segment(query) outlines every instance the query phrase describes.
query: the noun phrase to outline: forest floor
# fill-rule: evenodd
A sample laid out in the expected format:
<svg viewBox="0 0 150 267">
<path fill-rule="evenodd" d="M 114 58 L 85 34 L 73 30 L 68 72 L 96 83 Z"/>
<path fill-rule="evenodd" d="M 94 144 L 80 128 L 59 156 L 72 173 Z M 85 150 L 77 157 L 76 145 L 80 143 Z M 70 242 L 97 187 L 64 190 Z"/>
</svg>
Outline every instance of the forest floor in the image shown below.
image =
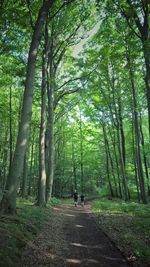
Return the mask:
<svg viewBox="0 0 150 267">
<path fill-rule="evenodd" d="M 96 217 L 91 213 L 91 209 L 89 205 L 75 207 L 70 204 L 62 204 L 54 207 L 49 219 L 40 233 L 33 241 L 29 241 L 27 245 L 21 258 L 21 261 L 18 267 L 70 267 L 81 266 L 94 267 L 98 266 L 105 267 L 126 267 L 130 266 L 118 248 L 110 240 L 104 233 L 97 224 Z"/>
</svg>

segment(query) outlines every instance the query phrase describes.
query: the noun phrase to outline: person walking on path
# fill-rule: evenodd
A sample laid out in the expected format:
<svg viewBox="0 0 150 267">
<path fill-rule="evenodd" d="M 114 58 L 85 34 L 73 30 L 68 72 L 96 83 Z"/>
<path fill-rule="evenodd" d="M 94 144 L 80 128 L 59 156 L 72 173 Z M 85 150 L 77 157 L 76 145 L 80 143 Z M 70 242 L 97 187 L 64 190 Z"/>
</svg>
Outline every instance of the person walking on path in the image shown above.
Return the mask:
<svg viewBox="0 0 150 267">
<path fill-rule="evenodd" d="M 81 201 L 81 206 L 84 206 L 84 195 L 82 193 L 80 197 Z"/>
<path fill-rule="evenodd" d="M 74 203 L 75 207 L 77 206 L 78 202 L 78 193 L 76 189 L 75 190 L 73 194 L 74 199 Z"/>
</svg>

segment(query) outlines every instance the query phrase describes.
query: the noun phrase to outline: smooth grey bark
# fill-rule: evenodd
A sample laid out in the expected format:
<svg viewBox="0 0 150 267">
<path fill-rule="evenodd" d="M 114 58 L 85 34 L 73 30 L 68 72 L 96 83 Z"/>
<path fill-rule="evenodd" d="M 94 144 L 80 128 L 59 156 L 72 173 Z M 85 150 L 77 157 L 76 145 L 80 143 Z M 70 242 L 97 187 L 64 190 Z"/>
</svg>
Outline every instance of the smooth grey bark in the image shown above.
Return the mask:
<svg viewBox="0 0 150 267">
<path fill-rule="evenodd" d="M 40 206 L 45 206 L 46 200 L 46 158 L 45 160 L 46 154 L 45 148 L 46 142 L 45 138 L 46 128 L 46 109 L 47 89 L 47 69 L 48 49 L 48 33 L 47 24 L 45 27 L 45 42 L 42 60 L 42 79 L 41 98 L 41 120 L 40 131 L 39 144 L 40 142 L 39 151 L 39 183 L 38 188 L 37 205 Z"/>
<path fill-rule="evenodd" d="M 31 196 L 31 187 L 32 181 L 33 167 L 33 163 L 34 151 L 34 147 L 35 133 L 34 128 L 33 131 L 33 137 L 31 143 L 30 158 L 31 159 L 30 164 L 29 179 L 28 188 L 27 192 L 27 196 Z"/>
<path fill-rule="evenodd" d="M 21 119 L 16 146 L 12 163 L 12 167 L 9 173 L 4 194 L 1 203 L 1 213 L 16 213 L 16 196 L 19 177 L 20 177 L 23 165 L 24 157 L 27 145 L 29 134 L 29 127 L 31 118 L 32 110 L 33 88 L 34 79 L 35 75 L 35 67 L 38 50 L 40 42 L 45 21 L 48 15 L 49 10 L 52 5 L 54 1 L 52 0 L 45 0 L 39 12 L 37 20 L 35 25 L 31 43 L 29 51 L 26 78 L 24 95 L 23 100 L 23 106 L 22 108 Z"/>
<path fill-rule="evenodd" d="M 49 112 L 48 119 L 49 139 L 49 144 L 48 149 L 49 147 L 48 168 L 46 182 L 46 201 L 47 203 L 50 199 L 52 194 L 53 183 L 54 173 L 54 116 L 53 103 L 53 99 L 54 95 L 52 85 L 50 88 L 49 86 L 48 94 L 49 98 L 48 96 L 49 105 L 48 112 Z"/>
<path fill-rule="evenodd" d="M 48 104 L 48 136 L 49 140 L 48 145 L 48 166 L 46 182 L 46 203 L 49 201 L 52 195 L 53 182 L 54 176 L 54 90 L 55 72 L 54 67 L 53 48 L 54 50 L 53 43 L 53 26 L 52 28 L 50 44 L 49 64 L 49 70 L 47 73 L 47 84 Z"/>
<path fill-rule="evenodd" d="M 23 174 L 22 178 L 21 193 L 21 197 L 24 198 L 26 197 L 26 191 L 27 187 L 26 189 L 27 179 L 28 168 L 27 163 L 27 153 L 26 151 L 24 159 Z"/>
</svg>

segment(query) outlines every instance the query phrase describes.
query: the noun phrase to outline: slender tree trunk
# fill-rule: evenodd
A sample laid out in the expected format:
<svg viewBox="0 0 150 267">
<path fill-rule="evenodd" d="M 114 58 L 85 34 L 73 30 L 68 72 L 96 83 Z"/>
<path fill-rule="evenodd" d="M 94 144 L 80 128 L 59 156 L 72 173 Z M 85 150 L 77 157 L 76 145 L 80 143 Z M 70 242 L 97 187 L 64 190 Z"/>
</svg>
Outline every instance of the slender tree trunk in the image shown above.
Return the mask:
<svg viewBox="0 0 150 267">
<path fill-rule="evenodd" d="M 39 183 L 38 190 L 37 205 L 42 206 L 44 206 L 46 202 L 46 198 L 45 200 L 46 194 L 46 163 L 45 158 L 46 154 L 45 149 L 46 139 L 45 141 L 46 125 L 46 99 L 47 93 L 46 89 L 47 81 L 46 76 L 47 78 L 47 67 L 48 47 L 48 31 L 47 26 L 46 24 L 45 31 L 45 45 L 43 53 L 42 64 L 42 81 L 41 100 L 41 119 L 40 132 L 40 136 L 39 159 Z"/>
<path fill-rule="evenodd" d="M 144 136 L 142 126 L 142 118 L 140 113 L 140 125 L 141 141 L 143 153 L 143 156 L 145 171 L 147 182 L 147 188 L 148 196 L 150 196 L 150 180 L 149 176 L 148 167 L 147 157 L 145 151 L 145 147 Z"/>
<path fill-rule="evenodd" d="M 103 133 L 105 146 L 106 161 L 107 176 L 109 186 L 111 197 L 114 197 L 113 187 L 112 186 L 110 177 L 109 162 L 109 158 L 108 151 L 107 146 L 108 148 L 107 143 L 107 139 L 105 127 L 103 123 L 102 124 Z"/>
<path fill-rule="evenodd" d="M 12 163 L 13 149 L 12 131 L 12 89 L 10 86 L 10 94 L 9 109 L 9 152 L 10 150 L 9 159 L 9 172 L 10 172 L 12 165 L 11 167 Z"/>
<path fill-rule="evenodd" d="M 133 159 L 134 163 L 135 175 L 135 179 L 137 190 L 137 199 L 139 203 L 140 201 L 140 193 L 139 186 L 138 175 L 137 171 L 136 156 L 135 141 L 135 136 L 134 131 L 135 133 L 134 126 L 134 116 L 133 107 L 132 110 L 132 132 L 133 148 Z"/>
<path fill-rule="evenodd" d="M 118 146 L 118 150 L 120 161 L 120 170 L 122 178 L 122 191 L 125 201 L 129 200 L 129 193 L 127 179 L 126 175 L 125 162 L 125 141 L 123 128 L 122 117 L 122 112 L 121 101 L 120 97 L 117 96 L 116 98 L 115 93 L 115 87 L 114 68 L 113 70 L 113 74 L 112 78 L 110 78 L 109 71 L 109 67 L 108 65 L 107 74 L 108 84 L 108 88 L 110 92 L 112 95 L 113 101 L 114 111 L 113 113 L 112 107 L 109 103 L 109 106 L 111 117 L 117 132 Z M 118 102 L 116 104 L 116 100 L 117 98 Z M 111 86 L 112 92 L 110 89 Z M 114 120 L 114 116 L 115 114 L 115 118 Z"/>
<path fill-rule="evenodd" d="M 77 189 L 77 180 L 76 167 L 75 156 L 74 145 L 73 132 L 72 135 L 72 161 L 73 175 L 74 181 L 73 185 L 74 183 L 74 188 Z"/>
<path fill-rule="evenodd" d="M 121 112 L 121 103 L 119 98 L 118 100 L 118 104 L 119 108 L 118 112 L 117 110 L 115 98 L 115 94 L 114 81 L 113 83 L 112 90 L 113 94 L 114 110 L 115 108 L 116 124 L 117 135 L 118 143 L 118 149 L 120 160 L 120 167 L 122 179 L 123 189 L 123 193 L 125 201 L 129 200 L 129 193 L 127 180 L 125 166 L 125 144 L 124 140 L 123 127 L 121 123 L 122 119 Z"/>
<path fill-rule="evenodd" d="M 147 203 L 146 195 L 145 190 L 145 185 L 143 169 L 141 155 L 140 141 L 139 130 L 139 125 L 137 103 L 136 93 L 134 81 L 133 69 L 131 64 L 130 53 L 128 46 L 127 44 L 126 49 L 126 53 L 129 70 L 129 75 L 131 83 L 132 92 L 133 104 L 134 124 L 135 132 L 135 136 L 136 154 L 136 159 L 137 171 L 139 180 L 141 197 L 143 203 Z"/>
<path fill-rule="evenodd" d="M 34 151 L 34 147 L 35 133 L 34 128 L 33 130 L 33 138 L 31 142 L 33 142 L 31 144 L 31 148 L 30 155 L 31 153 L 30 157 L 31 161 L 30 162 L 30 168 L 29 177 L 28 192 L 28 196 L 31 196 L 31 187 L 32 183 L 33 169 L 33 165 Z"/>
<path fill-rule="evenodd" d="M 47 203 L 50 199 L 52 194 L 53 183 L 54 175 L 54 82 L 55 80 L 53 56 L 53 28 L 52 30 L 51 37 L 50 52 L 49 67 L 49 71 L 47 80 L 49 81 L 47 88 L 48 98 L 48 132 L 49 142 L 48 147 L 49 151 L 48 160 L 48 167 L 46 183 L 46 201 Z"/>
<path fill-rule="evenodd" d="M 83 162 L 83 138 L 82 125 L 81 110 L 80 113 L 80 120 L 79 124 L 80 136 L 80 169 L 81 185 L 81 192 L 84 193 L 84 177 Z"/>
<path fill-rule="evenodd" d="M 123 125 L 122 112 L 122 108 L 121 99 L 122 98 L 118 97 L 118 118 L 119 122 L 120 136 L 121 143 L 122 149 L 121 148 L 122 152 L 122 154 L 124 166 L 125 170 L 126 168 L 126 164 L 125 166 L 126 160 L 126 154 L 125 143 L 125 139 Z"/>
<path fill-rule="evenodd" d="M 35 65 L 39 46 L 45 21 L 48 15 L 49 10 L 53 3 L 53 0 L 45 0 L 40 10 L 35 26 L 34 30 L 28 58 L 27 70 L 25 88 L 23 102 L 23 106 L 22 110 L 21 119 L 18 135 L 17 142 L 14 154 L 12 165 L 13 166 L 10 171 L 8 176 L 5 193 L 2 199 L 1 204 L 1 213 L 16 213 L 16 195 L 18 183 L 18 179 L 20 178 L 21 173 L 26 149 L 29 135 L 29 127 L 31 118 L 32 108 L 33 90 L 33 86 L 35 74 Z"/>
<path fill-rule="evenodd" d="M 106 142 L 107 140 L 107 149 L 110 161 L 110 163 L 112 171 L 113 181 L 114 179 L 115 193 L 116 197 L 118 197 L 118 192 L 116 179 L 115 175 L 114 168 L 113 160 L 111 155 L 110 146 L 107 138 Z"/>
<path fill-rule="evenodd" d="M 3 148 L 2 159 L 2 174 L 3 178 L 2 185 L 3 189 L 5 188 L 6 180 L 7 176 L 8 164 L 9 153 L 8 146 L 7 142 L 8 144 L 7 138 L 8 140 L 9 130 L 9 125 L 6 125 L 6 130 L 3 144 Z"/>
<path fill-rule="evenodd" d="M 113 137 L 111 133 L 110 133 L 113 146 L 114 150 L 115 161 L 116 163 L 116 168 L 118 180 L 119 190 L 119 197 L 122 198 L 122 193 L 121 180 L 119 170 L 119 166 L 117 154 L 116 150 L 117 148 L 116 147 L 115 132 Z"/>
</svg>

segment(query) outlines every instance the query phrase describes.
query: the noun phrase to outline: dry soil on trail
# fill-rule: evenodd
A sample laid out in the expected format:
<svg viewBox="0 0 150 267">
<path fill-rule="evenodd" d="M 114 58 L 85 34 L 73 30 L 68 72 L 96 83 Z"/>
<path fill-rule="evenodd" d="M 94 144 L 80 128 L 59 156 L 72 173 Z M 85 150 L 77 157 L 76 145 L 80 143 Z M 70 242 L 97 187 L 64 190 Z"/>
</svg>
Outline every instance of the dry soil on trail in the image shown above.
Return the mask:
<svg viewBox="0 0 150 267">
<path fill-rule="evenodd" d="M 21 261 L 19 267 L 86 267 L 129 267 L 123 256 L 120 252 L 115 246 L 99 228 L 96 223 L 91 213 L 88 205 L 81 207 L 74 207 L 71 205 L 63 205 L 53 208 L 53 215 L 45 225 L 41 233 L 36 237 L 34 241 L 30 242 L 27 246 L 22 256 Z"/>
</svg>

